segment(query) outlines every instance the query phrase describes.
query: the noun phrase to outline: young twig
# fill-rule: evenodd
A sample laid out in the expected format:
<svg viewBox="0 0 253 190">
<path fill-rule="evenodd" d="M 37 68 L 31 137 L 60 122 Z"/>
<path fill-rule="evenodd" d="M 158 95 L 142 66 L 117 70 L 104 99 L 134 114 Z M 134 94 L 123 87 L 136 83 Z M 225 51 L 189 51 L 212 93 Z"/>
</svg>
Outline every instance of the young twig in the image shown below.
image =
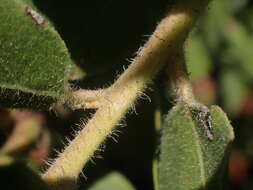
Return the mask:
<svg viewBox="0 0 253 190">
<path fill-rule="evenodd" d="M 171 56 L 168 60 L 166 70 L 167 75 L 169 79 L 168 81 L 168 85 L 171 90 L 171 93 L 170 93 L 172 97 L 174 102 L 178 102 L 182 101 L 190 105 L 196 103 L 189 77 L 187 73 L 184 56 L 183 47 L 181 47 L 175 52 L 174 56 Z"/>
<path fill-rule="evenodd" d="M 186 68 L 183 49 L 182 47 L 177 50 L 174 56 L 170 57 L 170 59 L 168 59 L 167 69 L 167 73 L 169 80 L 169 85 L 172 92 L 171 92 L 174 102 L 184 102 L 190 109 L 192 113 L 194 118 L 205 128 L 206 134 L 209 140 L 213 140 L 214 138 L 212 131 L 212 121 L 209 109 L 204 105 L 200 103 L 195 99 L 190 81 Z"/>
<path fill-rule="evenodd" d="M 102 101 L 107 89 L 91 90 L 86 90 L 80 89 L 82 90 L 79 90 L 72 92 L 71 97 L 72 97 L 72 101 L 70 101 L 69 105 L 73 110 L 78 109 L 96 109 L 100 107 Z"/>
</svg>

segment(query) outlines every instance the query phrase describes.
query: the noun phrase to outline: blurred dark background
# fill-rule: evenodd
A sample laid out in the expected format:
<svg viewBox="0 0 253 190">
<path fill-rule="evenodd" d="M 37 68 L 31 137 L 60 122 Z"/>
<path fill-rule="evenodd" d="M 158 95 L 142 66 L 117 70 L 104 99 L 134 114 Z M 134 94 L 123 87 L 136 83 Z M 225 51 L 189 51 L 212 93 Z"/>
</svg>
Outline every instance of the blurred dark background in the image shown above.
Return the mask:
<svg viewBox="0 0 253 190">
<path fill-rule="evenodd" d="M 207 105 L 217 104 L 222 107 L 229 117 L 234 127 L 236 137 L 231 152 L 229 168 L 229 181 L 231 190 L 249 190 L 253 189 L 253 74 L 253 2 L 249 0 L 214 0 L 210 5 L 194 29 L 185 45 L 185 51 L 188 69 L 196 97 L 203 103 Z M 153 31 L 158 23 L 174 3 L 163 0 L 159 1 L 123 1 L 101 0 L 86 1 L 78 0 L 74 1 L 62 0 L 24 0 L 37 8 L 43 15 L 49 19 L 64 40 L 77 67 L 78 72 L 73 73 L 70 79 L 71 86 L 93 89 L 107 86 L 113 82 L 115 78 L 129 63 L 128 59 L 133 58 L 135 53 Z M 136 104 L 136 113 L 130 113 L 119 128 L 119 137 L 107 140 L 102 147 L 103 151 L 97 153 L 94 159 L 95 164 L 90 162 L 83 172 L 87 179 L 82 178 L 80 184 L 84 189 L 109 171 L 116 170 L 126 176 L 137 189 L 153 190 L 152 175 L 152 162 L 156 148 L 156 137 L 157 113 L 159 113 L 159 98 L 165 87 L 161 83 L 162 73 L 152 86 L 153 90 L 148 89 L 147 94 L 152 100 L 151 104 L 145 97 Z M 79 123 L 82 118 L 88 119 L 93 112 L 89 110 L 72 112 L 65 108 L 60 107 L 54 112 L 38 112 L 30 110 L 19 110 L 5 109 L 0 112 L 0 139 L 3 143 L 17 126 L 32 116 L 37 118 L 39 134 L 35 144 L 24 156 L 28 161 L 28 166 L 37 171 L 41 171 L 46 167 L 43 160 L 56 155 L 53 149 L 61 150 L 65 135 L 72 139 L 71 133 L 78 128 L 75 124 Z M 103 159 L 99 159 L 102 155 Z"/>
</svg>

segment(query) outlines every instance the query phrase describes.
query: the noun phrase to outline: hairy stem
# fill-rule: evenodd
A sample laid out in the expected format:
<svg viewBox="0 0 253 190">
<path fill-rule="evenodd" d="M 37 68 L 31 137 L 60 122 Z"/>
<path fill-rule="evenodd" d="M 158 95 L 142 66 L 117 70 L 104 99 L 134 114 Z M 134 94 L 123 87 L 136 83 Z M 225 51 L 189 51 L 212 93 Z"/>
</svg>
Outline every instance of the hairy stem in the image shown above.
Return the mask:
<svg viewBox="0 0 253 190">
<path fill-rule="evenodd" d="M 190 30 L 191 29 L 200 13 L 205 7 L 208 1 L 206 0 L 192 0 L 188 1 L 178 1 L 172 11 L 161 22 L 157 27 L 155 31 L 144 46 L 138 53 L 132 64 L 128 68 L 107 91 L 103 97 L 99 108 L 93 116 L 72 142 L 66 148 L 59 156 L 43 176 L 43 179 L 55 190 L 75 189 L 74 182 L 85 165 L 93 155 L 105 138 L 111 134 L 115 126 L 122 118 L 133 104 L 137 97 L 145 88 L 150 81 L 164 65 L 169 56 L 173 55 L 172 53 L 180 47 L 181 47 Z"/>
<path fill-rule="evenodd" d="M 193 93 L 192 87 L 186 69 L 183 48 L 177 50 L 177 52 L 173 58 L 169 60 L 167 67 L 167 72 L 169 79 L 169 85 L 172 91 L 172 95 L 173 99 L 176 103 L 180 102 L 184 102 L 190 109 L 192 113 L 194 118 L 205 128 L 206 134 L 209 140 L 213 140 L 214 136 L 212 130 L 212 120 L 210 112 L 210 110 L 204 105 L 195 100 Z M 172 71 L 174 72 L 169 72 Z"/>
<path fill-rule="evenodd" d="M 173 99 L 173 101 L 177 102 L 182 101 L 188 104 L 192 104 L 196 102 L 193 92 L 189 77 L 187 71 L 185 63 L 184 53 L 183 51 L 183 47 L 182 47 L 177 50 L 175 54 L 168 59 L 166 71 L 169 79 L 168 83 L 171 90 L 171 94 Z"/>
<path fill-rule="evenodd" d="M 82 90 L 74 91 L 71 95 L 73 100 L 71 101 L 70 106 L 73 110 L 78 109 L 96 109 L 100 107 L 103 95 L 104 97 L 106 90 L 107 89 L 91 90 L 86 90 L 80 89 Z"/>
</svg>

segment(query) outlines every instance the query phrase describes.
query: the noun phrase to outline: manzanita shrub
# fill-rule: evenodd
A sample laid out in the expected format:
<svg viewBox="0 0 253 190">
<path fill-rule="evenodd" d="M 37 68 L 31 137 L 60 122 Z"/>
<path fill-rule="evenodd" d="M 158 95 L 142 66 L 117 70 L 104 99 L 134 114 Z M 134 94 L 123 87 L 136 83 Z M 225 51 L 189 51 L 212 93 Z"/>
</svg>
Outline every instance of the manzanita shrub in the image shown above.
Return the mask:
<svg viewBox="0 0 253 190">
<path fill-rule="evenodd" d="M 13 130 L 0 149 L 1 183 L 8 181 L 6 189 L 34 189 L 71 190 L 75 189 L 104 190 L 132 190 L 137 189 L 123 175 L 115 171 L 108 173 L 88 186 L 84 185 L 90 181 L 82 181 L 82 174 L 87 166 L 97 154 L 102 155 L 104 141 L 108 138 L 114 139 L 127 113 L 131 117 L 137 102 L 144 98 L 156 103 L 155 120 L 155 128 L 157 135 L 157 146 L 153 158 L 153 164 L 149 163 L 148 167 L 153 170 L 153 187 L 148 188 L 159 190 L 176 190 L 225 189 L 227 184 L 227 177 L 229 148 L 234 137 L 233 130 L 225 113 L 217 106 L 207 107 L 194 97 L 185 62 L 185 47 L 192 46 L 187 55 L 195 48 L 200 51 L 205 51 L 201 45 L 201 38 L 195 34 L 194 41 L 187 41 L 190 32 L 209 5 L 209 0 L 171 0 L 158 2 L 130 1 L 119 2 L 109 1 L 92 1 L 24 0 L 0 0 L 0 109 L 11 108 L 29 108 L 35 110 L 53 112 L 60 112 L 64 110 L 94 110 L 89 117 L 83 115 L 87 121 L 79 123 L 79 127 L 75 131 L 73 139 L 68 141 L 63 150 L 59 150 L 55 160 L 45 160 L 49 166 L 41 173 L 37 173 L 29 168 L 26 164 L 27 152 L 38 138 L 46 139 L 48 131 L 41 138 L 40 128 L 42 122 L 40 116 L 35 114 L 23 115 L 26 119 L 18 124 Z M 115 80 L 108 86 L 109 77 L 102 74 L 107 72 L 114 73 L 125 64 L 124 68 L 120 74 L 112 74 Z M 136 52 L 135 57 L 128 63 L 124 61 L 131 54 L 134 47 Z M 142 42 L 141 35 L 149 32 L 146 42 Z M 153 89 L 148 95 L 144 94 L 149 88 Z M 12 183 L 8 178 L 18 176 Z M 203 57 L 198 57 L 204 62 L 209 62 Z M 99 86 L 94 81 L 101 81 Z M 144 104 L 151 104 L 148 100 Z M 130 145 L 125 149 L 131 149 Z M 173 105 L 169 106 L 172 101 Z"/>
</svg>

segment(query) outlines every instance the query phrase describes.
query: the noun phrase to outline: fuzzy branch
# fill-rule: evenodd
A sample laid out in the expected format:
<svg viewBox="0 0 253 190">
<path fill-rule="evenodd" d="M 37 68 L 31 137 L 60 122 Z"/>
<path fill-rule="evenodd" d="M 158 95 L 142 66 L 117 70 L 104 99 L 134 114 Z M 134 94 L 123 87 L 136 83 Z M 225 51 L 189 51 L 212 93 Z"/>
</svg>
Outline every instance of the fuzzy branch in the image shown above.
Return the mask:
<svg viewBox="0 0 253 190">
<path fill-rule="evenodd" d="M 157 73 L 165 64 L 168 57 L 172 56 L 177 49 L 181 47 L 194 23 L 204 8 L 205 8 L 209 0 L 181 0 L 174 3 L 176 4 L 172 10 L 160 23 L 153 34 L 141 50 L 139 51 L 137 56 L 129 67 L 106 92 L 101 99 L 99 108 L 83 129 L 79 132 L 75 138 L 58 157 L 47 171 L 44 173 L 43 178 L 54 190 L 66 190 L 75 189 L 74 183 L 82 169 L 102 143 L 112 132 L 115 126 L 124 116 L 129 109 L 134 103 L 138 96 Z"/>
<path fill-rule="evenodd" d="M 96 109 L 100 107 L 102 99 L 106 91 L 106 89 L 94 90 L 85 90 L 81 89 L 83 90 L 74 91 L 71 95 L 72 97 L 72 101 L 70 101 L 69 105 L 73 110 L 78 109 Z"/>
<path fill-rule="evenodd" d="M 183 47 L 180 47 L 177 52 L 166 61 L 168 61 L 167 63 L 166 72 L 168 76 L 169 80 L 168 81 L 168 86 L 170 87 L 171 91 L 171 95 L 173 99 L 173 101 L 178 102 L 182 101 L 188 104 L 192 104 L 196 103 L 189 77 L 187 71 L 186 67 L 185 62 Z"/>
<path fill-rule="evenodd" d="M 214 136 L 212 130 L 212 120 L 209 108 L 206 106 L 200 103 L 195 99 L 190 81 L 188 75 L 186 68 L 183 48 L 179 48 L 175 55 L 171 57 L 168 59 L 167 70 L 169 81 L 168 85 L 169 85 L 172 92 L 171 93 L 173 99 L 176 103 L 180 102 L 184 102 L 190 109 L 192 113 L 193 118 L 197 121 L 205 128 L 206 136 L 207 136 L 209 140 L 214 140 Z M 169 72 L 172 71 L 174 72 Z"/>
</svg>

